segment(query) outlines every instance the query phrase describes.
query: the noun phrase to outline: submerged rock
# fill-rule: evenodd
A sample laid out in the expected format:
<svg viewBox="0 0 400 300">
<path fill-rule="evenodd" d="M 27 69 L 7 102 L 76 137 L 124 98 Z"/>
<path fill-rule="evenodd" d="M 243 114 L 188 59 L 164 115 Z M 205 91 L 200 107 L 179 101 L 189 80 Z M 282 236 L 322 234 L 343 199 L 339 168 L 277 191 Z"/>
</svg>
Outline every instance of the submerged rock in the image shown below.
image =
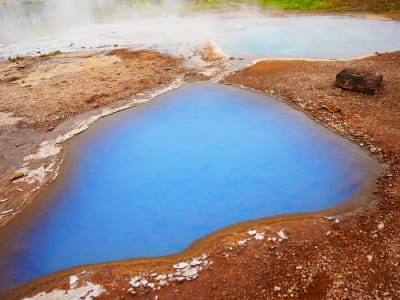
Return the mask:
<svg viewBox="0 0 400 300">
<path fill-rule="evenodd" d="M 370 94 L 374 94 L 381 85 L 382 84 L 383 76 L 368 72 L 361 71 L 349 69 L 344 69 L 336 75 L 336 86 L 345 89 L 349 90 L 362 92 Z"/>
</svg>

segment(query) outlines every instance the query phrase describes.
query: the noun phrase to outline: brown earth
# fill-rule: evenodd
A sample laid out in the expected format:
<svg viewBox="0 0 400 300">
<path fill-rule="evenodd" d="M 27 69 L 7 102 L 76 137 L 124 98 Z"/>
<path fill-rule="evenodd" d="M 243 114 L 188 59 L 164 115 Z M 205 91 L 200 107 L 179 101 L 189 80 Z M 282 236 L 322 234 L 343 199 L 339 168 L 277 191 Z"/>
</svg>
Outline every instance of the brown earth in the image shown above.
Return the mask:
<svg viewBox="0 0 400 300">
<path fill-rule="evenodd" d="M 6 62 L 0 63 L 0 112 L 12 112 L 15 116 L 23 118 L 18 126 L 25 127 L 32 127 L 47 130 L 53 128 L 67 118 L 95 108 L 114 102 L 118 99 L 123 99 L 148 89 L 164 84 L 183 73 L 182 60 L 150 51 L 141 51 L 131 52 L 124 50 L 115 50 L 109 53 L 93 53 L 87 52 L 67 54 L 61 54 L 53 57 L 27 58 L 12 63 Z"/>
<path fill-rule="evenodd" d="M 395 13 L 397 10 L 397 14 L 400 10 L 400 5 L 399 1 L 391 0 L 354 0 L 350 1 L 344 0 L 328 0 L 328 2 L 332 4 L 336 10 L 348 11 L 351 10 L 359 10 L 357 11 L 364 10 L 378 12 L 385 12 L 389 13 L 391 12 Z"/>
<path fill-rule="evenodd" d="M 387 170 L 377 181 L 377 187 L 372 196 L 375 200 L 370 205 L 326 219 L 319 213 L 287 217 L 280 217 L 236 225 L 197 242 L 184 253 L 169 258 L 152 260 L 137 260 L 74 268 L 33 282 L 10 294 L 7 299 L 31 296 L 43 291 L 49 292 L 55 288 L 70 290 L 69 276 L 78 274 L 83 280 L 101 284 L 108 291 L 97 299 L 268 299 L 285 298 L 308 299 L 400 299 L 400 203 L 400 97 L 400 51 L 352 61 L 264 61 L 225 77 L 224 83 L 239 85 L 258 90 L 282 100 L 338 133 L 352 140 L 380 162 Z M 172 264 L 198 255 L 204 252 L 213 264 L 199 273 L 199 277 L 193 281 L 173 282 L 159 290 L 143 287 L 132 290 L 129 283 L 131 277 L 140 274 L 173 272 Z M 345 68 L 359 68 L 382 73 L 384 86 L 374 95 L 369 95 L 337 89 L 334 85 L 335 74 Z M 236 242 L 250 236 L 245 232 L 251 228 L 265 233 L 265 239 L 257 240 L 253 238 L 242 246 Z M 280 240 L 277 234 L 282 228 L 289 238 Z M 277 237 L 275 241 L 266 237 Z"/>
</svg>

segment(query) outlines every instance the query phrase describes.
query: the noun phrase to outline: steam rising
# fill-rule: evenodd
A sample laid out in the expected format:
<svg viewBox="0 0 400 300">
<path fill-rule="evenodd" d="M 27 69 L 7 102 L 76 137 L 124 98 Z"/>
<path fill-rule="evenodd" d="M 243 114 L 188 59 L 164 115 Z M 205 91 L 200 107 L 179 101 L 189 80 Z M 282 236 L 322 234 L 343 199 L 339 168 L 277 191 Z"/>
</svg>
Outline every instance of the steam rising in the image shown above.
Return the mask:
<svg viewBox="0 0 400 300">
<path fill-rule="evenodd" d="M 21 0 L 8 0 L 6 7 L 1 7 L 2 0 L 0 0 L 0 60 L 9 57 L 44 54 L 52 51 L 71 52 L 86 49 L 105 49 L 125 47 L 135 49 L 149 48 L 179 56 L 192 57 L 199 54 L 199 47 L 213 51 L 201 54 L 211 60 L 218 52 L 218 48 L 227 55 L 257 58 L 264 57 L 347 58 L 400 49 L 400 39 L 394 39 L 400 34 L 400 22 L 395 22 L 328 16 L 301 16 L 273 17 L 264 10 L 260 13 L 256 8 L 236 7 L 234 11 L 226 9 L 222 11 L 205 13 L 190 11 L 185 8 L 185 0 L 33 0 L 23 4 Z"/>
<path fill-rule="evenodd" d="M 17 42 L 23 39 L 29 39 L 36 38 L 45 34 L 63 31 L 81 26 L 87 26 L 91 24 L 126 20 L 146 16 L 163 14 L 167 13 L 178 12 L 181 6 L 179 0 L 166 0 L 163 2 L 142 2 L 131 0 L 36 0 L 30 1 L 5 0 L 2 8 L 0 1 L 0 43 L 3 44 Z"/>
</svg>

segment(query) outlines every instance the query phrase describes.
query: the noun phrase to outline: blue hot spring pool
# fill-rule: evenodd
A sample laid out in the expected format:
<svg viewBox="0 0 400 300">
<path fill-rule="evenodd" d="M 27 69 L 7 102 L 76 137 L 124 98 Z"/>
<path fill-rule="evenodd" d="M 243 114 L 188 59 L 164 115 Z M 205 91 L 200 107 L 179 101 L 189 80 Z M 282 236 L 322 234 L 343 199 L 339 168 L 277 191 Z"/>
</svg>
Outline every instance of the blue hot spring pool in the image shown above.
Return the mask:
<svg viewBox="0 0 400 300">
<path fill-rule="evenodd" d="M 307 118 L 301 113 L 273 99 L 259 94 L 230 87 L 201 83 L 187 86 L 159 97 L 150 102 L 99 121 L 95 126 L 73 140 L 68 147 L 67 169 L 44 197 L 51 198 L 30 221 L 23 221 L 22 229 L 8 240 L 9 250 L 0 266 L 2 285 L 21 283 L 58 270 L 78 265 L 130 258 L 166 255 L 182 251 L 195 240 L 224 227 L 238 222 L 286 213 L 295 213 L 322 210 L 342 203 L 363 189 L 368 176 L 375 175 L 376 169 L 370 158 L 350 143 Z"/>
<path fill-rule="evenodd" d="M 234 53 L 250 54 L 255 53 L 281 57 L 324 58 L 348 58 L 366 55 L 371 55 L 376 52 L 386 52 L 400 49 L 400 26 L 400 22 L 375 20 L 348 17 L 330 16 L 298 16 L 300 17 L 268 18 L 252 18 L 245 21 L 239 20 L 233 27 L 232 31 L 218 40 L 220 46 L 225 50 Z"/>
</svg>

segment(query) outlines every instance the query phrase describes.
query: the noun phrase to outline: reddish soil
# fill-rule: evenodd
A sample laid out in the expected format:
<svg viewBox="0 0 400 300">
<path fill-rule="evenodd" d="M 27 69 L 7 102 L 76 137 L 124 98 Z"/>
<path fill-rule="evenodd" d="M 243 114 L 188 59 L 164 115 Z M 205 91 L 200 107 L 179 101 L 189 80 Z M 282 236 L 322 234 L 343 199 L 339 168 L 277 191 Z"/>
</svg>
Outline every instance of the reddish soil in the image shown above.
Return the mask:
<svg viewBox="0 0 400 300">
<path fill-rule="evenodd" d="M 50 129 L 69 117 L 131 96 L 149 89 L 165 84 L 184 72 L 182 65 L 182 60 L 150 51 L 140 51 L 132 52 L 123 49 L 105 53 L 83 53 L 62 54 L 52 57 L 28 58 L 11 63 L 7 62 L 0 64 L 0 112 L 13 112 L 15 116 L 24 118 L 18 125 L 43 129 Z"/>
<path fill-rule="evenodd" d="M 17 299 L 23 296 L 32 296 L 43 291 L 49 292 L 55 288 L 69 290 L 69 276 L 85 270 L 82 280 L 101 284 L 107 291 L 97 299 L 268 299 L 284 298 L 307 299 L 400 299 L 400 274 L 399 270 L 400 256 L 400 144 L 400 51 L 352 61 L 264 61 L 225 77 L 225 83 L 239 85 L 258 90 L 282 100 L 338 133 L 360 145 L 387 169 L 378 180 L 370 205 L 326 219 L 319 213 L 288 217 L 280 217 L 236 225 L 197 242 L 184 253 L 164 259 L 127 261 L 75 268 L 35 281 L 13 292 L 7 299 Z M 203 252 L 208 254 L 208 259 L 214 264 L 199 273 L 199 277 L 193 281 L 173 282 L 159 290 L 145 288 L 129 289 L 130 277 L 141 274 L 173 272 L 172 264 L 198 255 Z M 339 89 L 334 86 L 335 74 L 348 67 L 380 72 L 384 78 L 384 85 L 374 96 Z M 245 232 L 251 228 L 265 233 L 265 240 L 252 239 L 242 246 L 235 242 L 250 236 Z M 266 237 L 278 237 L 276 233 L 283 228 L 289 239 L 269 241 Z"/>
</svg>

